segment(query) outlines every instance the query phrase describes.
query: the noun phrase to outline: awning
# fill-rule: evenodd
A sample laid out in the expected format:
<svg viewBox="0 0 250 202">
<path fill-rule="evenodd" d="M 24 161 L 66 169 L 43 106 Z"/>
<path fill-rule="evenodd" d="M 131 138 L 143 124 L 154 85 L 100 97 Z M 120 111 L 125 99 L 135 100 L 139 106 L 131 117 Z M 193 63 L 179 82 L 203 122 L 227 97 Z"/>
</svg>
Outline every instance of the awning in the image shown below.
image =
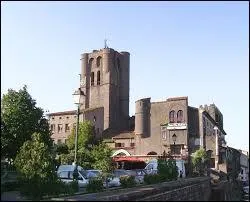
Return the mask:
<svg viewBox="0 0 250 202">
<path fill-rule="evenodd" d="M 127 161 L 140 162 L 144 162 L 144 161 L 138 158 L 129 156 L 125 157 L 124 156 L 120 157 L 113 157 L 113 160 L 117 162 L 120 161 Z"/>
</svg>

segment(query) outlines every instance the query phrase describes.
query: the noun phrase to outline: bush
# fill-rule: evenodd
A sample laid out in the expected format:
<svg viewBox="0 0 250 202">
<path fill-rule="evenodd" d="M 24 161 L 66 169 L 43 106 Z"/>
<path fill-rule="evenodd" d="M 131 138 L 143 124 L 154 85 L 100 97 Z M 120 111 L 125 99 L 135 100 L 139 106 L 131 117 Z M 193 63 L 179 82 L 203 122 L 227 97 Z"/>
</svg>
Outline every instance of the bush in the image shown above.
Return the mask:
<svg viewBox="0 0 250 202">
<path fill-rule="evenodd" d="M 17 181 L 12 181 L 10 182 L 6 182 L 2 184 L 1 185 L 1 193 L 4 192 L 11 191 L 15 191 L 20 189 L 20 183 Z"/>
<path fill-rule="evenodd" d="M 162 177 L 160 178 L 164 181 L 171 180 L 176 180 L 178 176 L 178 167 L 176 165 L 176 161 L 172 159 L 167 160 L 163 159 L 159 159 L 158 162 L 158 174 Z"/>
<path fill-rule="evenodd" d="M 59 195 L 61 193 L 65 193 L 67 190 L 66 185 L 62 182 L 59 180 L 53 180 L 55 181 L 49 180 L 45 180 L 39 179 L 41 180 L 35 179 L 31 179 L 27 180 L 28 179 L 20 181 L 20 191 L 21 195 L 27 196 L 28 198 L 37 199 L 37 200 L 42 199 L 43 196 Z"/>
<path fill-rule="evenodd" d="M 121 186 L 124 188 L 132 187 L 136 185 L 135 177 L 133 176 L 121 176 L 120 179 Z"/>
<path fill-rule="evenodd" d="M 93 178 L 89 180 L 89 183 L 88 183 L 86 188 L 87 192 L 98 192 L 103 191 L 104 187 L 103 185 L 103 181 L 102 178 L 98 177 L 97 178 Z"/>
<path fill-rule="evenodd" d="M 164 179 L 161 175 L 157 174 L 148 174 L 144 175 L 144 182 L 147 184 L 153 184 L 158 183 L 164 181 Z"/>
</svg>

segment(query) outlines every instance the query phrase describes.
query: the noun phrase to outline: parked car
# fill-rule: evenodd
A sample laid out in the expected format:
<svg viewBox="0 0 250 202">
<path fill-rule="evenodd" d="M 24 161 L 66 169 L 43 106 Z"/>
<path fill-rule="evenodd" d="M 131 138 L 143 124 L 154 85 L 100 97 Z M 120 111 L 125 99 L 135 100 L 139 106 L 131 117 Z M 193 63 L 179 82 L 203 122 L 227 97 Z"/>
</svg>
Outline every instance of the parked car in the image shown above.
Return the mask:
<svg viewBox="0 0 250 202">
<path fill-rule="evenodd" d="M 155 158 L 154 160 L 151 160 L 144 169 L 145 170 L 147 174 L 155 174 L 159 171 L 157 169 L 158 165 L 158 162 Z M 185 167 L 184 162 L 184 160 L 176 160 L 176 165 L 178 168 L 179 177 L 178 175 L 179 178 L 181 173 L 181 177 L 186 177 Z"/>
<path fill-rule="evenodd" d="M 111 177 L 109 177 L 107 183 L 108 181 L 108 187 L 118 187 L 121 185 L 119 177 L 114 176 L 116 175 L 111 174 Z M 100 170 L 95 170 L 91 169 L 93 170 L 86 170 L 88 171 L 97 175 L 98 176 L 100 176 L 104 173 Z M 104 187 L 107 187 L 106 184 L 106 182 L 103 182 Z"/>
<path fill-rule="evenodd" d="M 73 175 L 75 167 L 74 165 L 62 165 L 58 167 L 57 174 L 58 176 L 63 182 L 68 183 L 69 183 L 73 181 Z M 96 174 L 89 171 L 85 170 L 80 166 L 77 166 L 78 174 L 78 183 L 79 187 L 86 187 L 89 182 L 89 179 L 93 178 L 98 176 Z"/>
<path fill-rule="evenodd" d="M 143 183 L 144 179 L 144 175 L 147 173 L 143 170 L 145 169 L 141 169 L 127 170 L 121 169 L 118 169 L 114 170 L 114 175 L 119 178 L 122 176 L 133 176 L 135 177 L 135 181 L 138 183 Z"/>
</svg>

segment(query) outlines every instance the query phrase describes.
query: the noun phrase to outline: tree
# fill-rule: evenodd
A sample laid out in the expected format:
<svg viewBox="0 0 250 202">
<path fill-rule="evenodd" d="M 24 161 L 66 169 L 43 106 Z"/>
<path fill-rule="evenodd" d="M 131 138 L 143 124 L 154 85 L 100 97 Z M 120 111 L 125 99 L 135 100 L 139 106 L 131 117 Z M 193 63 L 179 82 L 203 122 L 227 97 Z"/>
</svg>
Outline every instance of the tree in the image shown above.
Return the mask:
<svg viewBox="0 0 250 202">
<path fill-rule="evenodd" d="M 195 170 L 200 175 L 204 174 L 205 169 L 207 164 L 208 158 L 207 154 L 205 150 L 206 149 L 201 148 L 200 149 L 196 151 L 191 155 L 192 159 L 192 163 Z"/>
<path fill-rule="evenodd" d="M 20 173 L 23 178 L 30 179 L 36 178 L 43 179 L 49 178 L 54 175 L 53 174 L 55 169 L 55 167 L 53 163 L 53 158 L 51 150 L 48 146 L 49 145 L 45 144 L 42 138 L 42 135 L 38 133 L 34 133 L 33 135 L 32 133 L 32 139 L 25 142 L 24 143 L 17 155 L 15 159 L 14 163 L 19 173 Z"/>
<path fill-rule="evenodd" d="M 39 133 L 33 133 L 31 140 L 26 141 L 20 149 L 16 156 L 14 163 L 17 169 L 19 182 L 21 185 L 21 194 L 25 195 L 30 196 L 34 199 L 40 199 L 43 195 L 59 193 L 60 191 L 60 179 L 59 181 L 55 172 L 55 167 L 53 159 L 52 149 L 46 144 L 44 142 L 42 135 Z"/>
<path fill-rule="evenodd" d="M 93 124 L 89 121 L 79 122 L 78 139 L 78 150 L 84 148 L 85 148 L 89 145 L 87 144 L 92 144 L 94 139 L 94 128 Z M 75 128 L 73 128 L 69 137 L 68 136 L 67 145 L 69 149 L 70 150 L 74 150 L 75 146 Z"/>
<path fill-rule="evenodd" d="M 44 118 L 42 109 L 36 106 L 36 102 L 27 91 L 27 86 L 25 86 L 17 92 L 16 90 L 9 89 L 7 94 L 4 94 L 1 100 L 1 150 L 2 148 L 1 156 L 10 159 L 14 159 L 18 151 L 25 141 L 31 140 L 31 135 L 35 132 L 40 133 L 42 139 L 49 147 L 52 146 L 52 140 L 50 137 L 49 125 L 46 119 Z"/>
<path fill-rule="evenodd" d="M 112 166 L 112 160 L 111 156 L 112 154 L 112 150 L 108 145 L 103 142 L 102 142 L 97 145 L 94 146 L 92 151 L 91 154 L 93 161 L 93 168 L 95 169 L 99 169 L 105 172 L 109 172 L 111 171 L 113 167 Z"/>
</svg>

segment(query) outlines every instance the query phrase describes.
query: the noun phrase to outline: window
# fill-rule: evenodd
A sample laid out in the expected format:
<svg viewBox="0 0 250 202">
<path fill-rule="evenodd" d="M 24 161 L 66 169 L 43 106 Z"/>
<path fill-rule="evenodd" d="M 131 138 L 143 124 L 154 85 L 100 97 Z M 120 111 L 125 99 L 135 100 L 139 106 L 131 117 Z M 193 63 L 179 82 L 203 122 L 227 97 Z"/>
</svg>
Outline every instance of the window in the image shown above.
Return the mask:
<svg viewBox="0 0 250 202">
<path fill-rule="evenodd" d="M 100 67 L 102 63 L 102 58 L 99 56 L 97 59 L 97 67 Z"/>
<path fill-rule="evenodd" d="M 94 72 L 91 72 L 91 86 L 95 85 L 94 84 Z"/>
<path fill-rule="evenodd" d="M 52 117 L 52 120 L 54 120 L 54 117 Z"/>
<path fill-rule="evenodd" d="M 183 122 L 183 111 L 181 110 L 180 109 L 177 113 L 177 122 L 179 123 Z"/>
<path fill-rule="evenodd" d="M 59 119 L 62 119 L 62 117 L 59 117 Z"/>
<path fill-rule="evenodd" d="M 135 143 L 130 143 L 130 146 L 133 147 L 135 146 Z"/>
<path fill-rule="evenodd" d="M 51 131 L 54 132 L 55 130 L 55 124 L 51 124 Z"/>
<path fill-rule="evenodd" d="M 162 139 L 166 140 L 167 138 L 167 134 L 166 127 L 162 127 L 161 132 L 162 135 Z"/>
<path fill-rule="evenodd" d="M 89 61 L 89 65 L 91 69 L 93 67 L 93 63 L 94 59 L 92 57 Z"/>
<path fill-rule="evenodd" d="M 70 129 L 69 124 L 65 124 L 65 132 L 68 132 Z"/>
<path fill-rule="evenodd" d="M 125 147 L 125 143 L 115 143 L 115 147 Z"/>
<path fill-rule="evenodd" d="M 59 178 L 64 179 L 69 179 L 70 178 L 69 175 L 69 171 L 63 171 L 58 174 L 59 176 Z"/>
<path fill-rule="evenodd" d="M 68 115 L 66 118 L 67 119 L 69 119 Z"/>
<path fill-rule="evenodd" d="M 62 143 L 61 139 L 58 139 L 57 142 L 57 144 L 61 144 Z"/>
<path fill-rule="evenodd" d="M 175 111 L 171 110 L 173 111 L 170 111 L 169 116 L 170 123 L 174 123 L 175 122 L 174 118 L 175 120 Z"/>
<path fill-rule="evenodd" d="M 63 128 L 63 125 L 62 124 L 58 124 L 58 133 L 61 133 Z"/>
<path fill-rule="evenodd" d="M 97 85 L 100 85 L 100 71 L 98 71 L 97 74 Z"/>
<path fill-rule="evenodd" d="M 175 145 L 170 145 L 171 153 L 174 154 L 181 154 L 181 151 L 182 145 L 177 145 L 173 144 Z"/>
</svg>

